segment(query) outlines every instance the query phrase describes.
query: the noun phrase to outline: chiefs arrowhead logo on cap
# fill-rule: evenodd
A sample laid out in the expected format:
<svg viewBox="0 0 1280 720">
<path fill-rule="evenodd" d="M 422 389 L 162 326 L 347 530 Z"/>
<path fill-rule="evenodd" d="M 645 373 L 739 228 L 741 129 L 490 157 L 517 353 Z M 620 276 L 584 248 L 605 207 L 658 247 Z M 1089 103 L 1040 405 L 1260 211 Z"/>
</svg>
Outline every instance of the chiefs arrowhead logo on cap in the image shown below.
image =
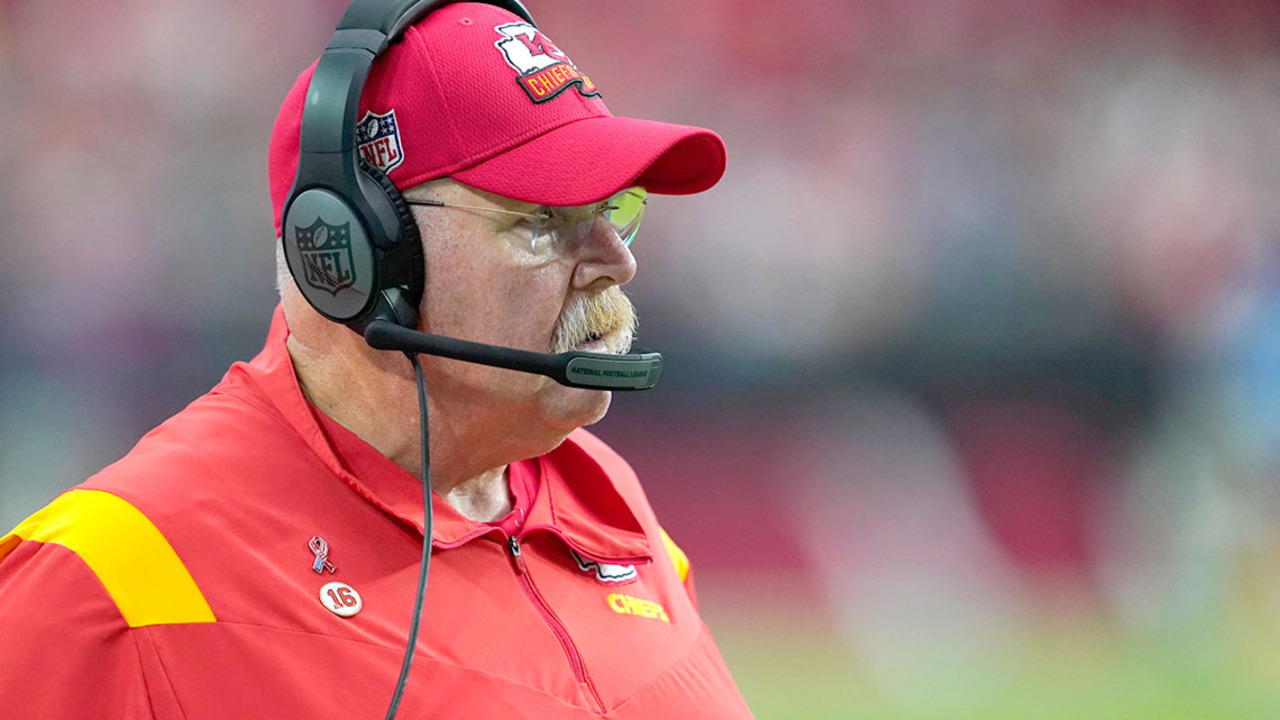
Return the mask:
<svg viewBox="0 0 1280 720">
<path fill-rule="evenodd" d="M 494 44 L 504 55 L 508 64 L 519 72 L 518 81 L 533 102 L 540 103 L 550 100 L 575 85 L 579 93 L 585 96 L 599 96 L 600 92 L 587 76 L 579 71 L 570 60 L 554 43 L 535 27 L 526 23 L 509 23 L 495 27 L 495 31 L 504 37 Z"/>
</svg>

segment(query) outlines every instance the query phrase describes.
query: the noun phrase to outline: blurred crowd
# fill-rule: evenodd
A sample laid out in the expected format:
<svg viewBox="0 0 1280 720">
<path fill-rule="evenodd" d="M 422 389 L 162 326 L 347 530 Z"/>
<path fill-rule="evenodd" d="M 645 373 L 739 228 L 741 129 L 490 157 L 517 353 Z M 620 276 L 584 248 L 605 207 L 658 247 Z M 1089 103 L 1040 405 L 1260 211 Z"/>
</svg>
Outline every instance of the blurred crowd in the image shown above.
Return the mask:
<svg viewBox="0 0 1280 720">
<path fill-rule="evenodd" d="M 597 84 L 614 112 L 712 127 L 725 136 L 731 158 L 725 181 L 702 197 L 654 199 L 635 250 L 641 271 L 630 288 L 641 313 L 640 345 L 662 350 L 669 362 L 662 386 L 646 396 L 620 397 L 598 431 L 633 460 L 669 530 L 693 556 L 708 614 L 784 617 L 836 638 L 857 672 L 900 717 L 994 717 L 982 709 L 1026 664 L 1128 666 L 1114 656 L 1136 653 L 1134 684 L 1168 685 L 1219 717 L 1274 717 L 1280 708 L 1280 374 L 1280 5 L 1273 0 L 1029 0 L 1025 2 L 832 0 L 599 3 L 529 0 L 543 28 Z M 275 296 L 265 152 L 274 114 L 294 78 L 318 53 L 345 3 L 337 0 L 135 0 L 47 3 L 0 0 L 0 387 L 0 524 L 7 526 L 125 451 L 138 436 L 213 384 L 230 361 L 249 358 L 261 344 Z M 744 682 L 744 692 L 763 718 L 771 698 Z"/>
</svg>

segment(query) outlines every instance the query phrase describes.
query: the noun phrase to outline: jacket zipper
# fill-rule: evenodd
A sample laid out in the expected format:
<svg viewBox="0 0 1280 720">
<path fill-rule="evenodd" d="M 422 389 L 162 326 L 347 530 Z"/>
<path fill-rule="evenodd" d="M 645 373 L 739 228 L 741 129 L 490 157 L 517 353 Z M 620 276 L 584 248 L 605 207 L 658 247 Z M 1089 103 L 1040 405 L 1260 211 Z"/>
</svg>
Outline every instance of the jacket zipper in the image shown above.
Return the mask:
<svg viewBox="0 0 1280 720">
<path fill-rule="evenodd" d="M 545 622 L 559 641 L 566 656 L 575 679 L 586 686 L 598 712 L 602 715 L 607 711 L 588 675 L 582 658 L 567 630 L 533 583 L 522 555 L 521 545 L 517 537 L 511 536 L 508 540 L 508 547 L 512 565 L 523 590 L 539 611 Z"/>
</svg>

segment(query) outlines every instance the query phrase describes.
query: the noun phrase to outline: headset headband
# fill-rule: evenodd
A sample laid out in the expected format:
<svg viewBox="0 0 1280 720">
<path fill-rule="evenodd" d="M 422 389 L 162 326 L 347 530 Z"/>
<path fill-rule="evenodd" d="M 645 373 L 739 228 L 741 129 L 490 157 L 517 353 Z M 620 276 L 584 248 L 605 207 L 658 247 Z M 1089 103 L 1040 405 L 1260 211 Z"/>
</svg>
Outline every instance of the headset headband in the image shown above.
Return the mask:
<svg viewBox="0 0 1280 720">
<path fill-rule="evenodd" d="M 321 57 L 314 76 L 301 122 L 301 150 L 303 154 L 332 153 L 354 154 L 356 114 L 364 84 L 373 60 L 401 38 L 404 31 L 434 10 L 467 0 L 356 0 L 348 8 L 339 22 L 333 36 Z M 518 0 L 494 0 L 486 3 L 507 10 L 536 26 L 530 14 Z M 343 103 L 327 102 L 329 97 L 343 97 Z M 316 87 L 316 79 L 324 79 L 324 87 Z M 306 163 L 300 158 L 300 166 Z"/>
<path fill-rule="evenodd" d="M 356 140 L 357 115 L 363 89 L 375 59 L 401 38 L 406 29 L 437 9 L 465 0 L 355 0 L 346 10 L 318 62 L 306 93 L 300 125 L 299 150 L 296 174 L 282 213 L 281 235 L 289 267 L 309 303 L 324 316 L 360 331 L 374 317 L 386 317 L 411 328 L 417 325 L 416 309 L 422 290 L 422 251 L 414 220 L 391 181 L 372 167 L 362 167 Z M 322 248 L 340 244 L 349 249 L 349 266 L 313 285 L 310 274 L 326 275 L 305 262 L 299 243 Z M 518 0 L 484 0 L 484 4 L 495 6 L 534 24 L 531 16 Z"/>
</svg>

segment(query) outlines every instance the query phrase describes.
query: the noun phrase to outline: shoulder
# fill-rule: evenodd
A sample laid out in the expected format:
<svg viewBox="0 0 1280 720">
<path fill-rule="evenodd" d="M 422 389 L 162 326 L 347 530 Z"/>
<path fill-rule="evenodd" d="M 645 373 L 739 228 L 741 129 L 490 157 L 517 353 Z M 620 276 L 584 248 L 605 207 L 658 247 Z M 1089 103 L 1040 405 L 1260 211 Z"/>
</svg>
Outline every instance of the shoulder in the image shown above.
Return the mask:
<svg viewBox="0 0 1280 720">
<path fill-rule="evenodd" d="M 88 583 L 109 600 L 129 627 L 176 623 L 213 622 L 213 616 L 186 563 L 204 556 L 200 549 L 225 536 L 232 517 L 243 515 L 245 506 L 265 492 L 256 489 L 271 479 L 307 473 L 306 460 L 315 454 L 283 451 L 291 442 L 305 448 L 305 442 L 271 411 L 270 405 L 258 408 L 251 387 L 247 393 L 232 369 L 225 381 L 144 436 L 128 454 L 25 519 L 7 535 L 0 535 L 0 565 L 10 578 L 54 574 L 58 583 Z"/>
<path fill-rule="evenodd" d="M 166 558 L 162 540 L 148 534 L 146 524 L 118 500 L 99 493 L 73 490 L 39 511 L 0 540 L 0 642 L 6 662 L 0 663 L 0 694 L 12 716 L 48 719 L 153 718 L 142 670 L 144 662 L 131 629 L 167 622 L 204 622 L 212 619 L 188 580 L 178 577 L 171 558 Z"/>
<path fill-rule="evenodd" d="M 139 460 L 160 455 L 195 458 L 209 456 L 232 459 L 256 448 L 265 450 L 275 447 L 280 438 L 298 435 L 276 406 L 256 387 L 240 362 L 229 370 L 221 383 L 143 436 L 123 461 L 137 464 Z"/>
<path fill-rule="evenodd" d="M 106 491 L 124 498 L 151 516 L 159 508 L 182 508 L 196 504 L 223 501 L 237 497 L 264 478 L 285 477 L 301 471 L 299 466 L 317 457 L 308 440 L 257 387 L 241 363 L 233 366 L 221 383 L 143 436 L 125 456 L 101 470 L 82 484 L 85 489 Z"/>
<path fill-rule="evenodd" d="M 0 538 L 0 566 L 11 584 L 21 574 L 29 581 L 33 575 L 60 585 L 89 583 L 95 580 L 128 627 L 185 622 L 212 622 L 214 618 L 209 606 L 171 545 L 153 523 L 131 503 L 110 492 L 82 488 L 68 491 Z"/>
</svg>

